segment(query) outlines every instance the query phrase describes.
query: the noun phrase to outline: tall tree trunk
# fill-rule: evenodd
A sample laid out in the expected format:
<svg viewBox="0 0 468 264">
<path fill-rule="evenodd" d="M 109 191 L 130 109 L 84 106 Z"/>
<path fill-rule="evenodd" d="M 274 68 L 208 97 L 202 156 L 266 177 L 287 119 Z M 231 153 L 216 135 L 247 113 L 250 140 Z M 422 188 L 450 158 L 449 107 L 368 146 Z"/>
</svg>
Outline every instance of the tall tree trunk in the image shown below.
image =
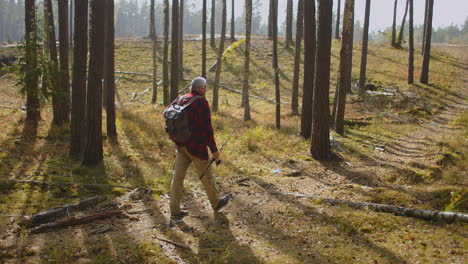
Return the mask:
<svg viewBox="0 0 468 264">
<path fill-rule="evenodd" d="M 158 90 L 157 83 L 157 36 L 155 26 L 155 0 L 151 0 L 150 9 L 150 35 L 152 42 L 152 60 L 153 66 L 152 87 L 152 91 L 153 89 L 152 98 L 152 104 L 155 104 L 157 100 L 157 94 Z"/>
<path fill-rule="evenodd" d="M 303 19 L 304 5 L 303 0 L 299 0 L 298 3 L 297 13 L 296 30 L 295 52 L 294 65 L 293 85 L 292 88 L 291 109 L 293 114 L 295 115 L 299 114 L 299 109 L 298 111 L 299 106 L 298 102 L 299 92 L 299 83 L 301 51 L 301 43 L 302 39 L 303 27 L 304 17 Z"/>
<path fill-rule="evenodd" d="M 292 40 L 292 29 L 293 11 L 293 2 L 292 0 L 288 0 L 287 3 L 287 7 L 286 14 L 287 12 L 286 21 L 286 39 L 285 46 L 289 48 L 289 44 Z"/>
<path fill-rule="evenodd" d="M 210 39 L 210 45 L 211 47 L 215 47 L 215 0 L 212 0 L 211 11 L 211 20 Z"/>
<path fill-rule="evenodd" d="M 408 40 L 409 44 L 409 49 L 408 68 L 408 84 L 413 84 L 414 80 L 414 27 L 413 23 L 414 19 L 413 0 L 409 0 L 409 20 L 408 24 L 409 32 Z"/>
<path fill-rule="evenodd" d="M 315 78 L 316 40 L 316 14 L 315 1 L 306 0 L 304 3 L 304 71 L 303 94 L 302 100 L 301 121 L 301 130 L 300 135 L 305 138 L 311 138 L 312 120 L 313 90 Z"/>
<path fill-rule="evenodd" d="M 49 56 L 49 46 L 47 32 L 47 26 L 48 28 L 47 21 L 47 0 L 43 1 L 43 24 L 42 22 L 43 30 L 42 34 L 43 40 L 43 44 L 42 63 L 44 67 L 43 72 L 42 70 L 41 88 L 41 92 L 43 95 L 47 96 L 49 87 L 48 89 L 50 76 L 49 65 L 47 64 Z M 0 41 L 2 41 L 2 30 L 3 24 L 2 26 L 3 17 L 1 17 L 0 20 Z"/>
<path fill-rule="evenodd" d="M 169 0 L 164 0 L 164 11 L 163 9 L 164 15 L 164 36 L 163 59 L 163 101 L 164 105 L 169 105 L 170 101 L 169 82 L 169 66 L 168 62 L 169 54 Z"/>
<path fill-rule="evenodd" d="M 220 45 L 218 51 L 217 63 L 216 68 L 215 79 L 215 83 L 213 89 L 213 94 L 212 107 L 214 112 L 217 112 L 219 107 L 218 98 L 219 100 L 219 87 L 220 77 L 222 65 L 222 57 L 224 50 L 225 37 L 226 29 L 226 0 L 222 0 L 222 15 L 221 36 Z"/>
<path fill-rule="evenodd" d="M 273 67 L 274 71 L 275 89 L 276 112 L 276 127 L 278 130 L 281 126 L 281 111 L 280 90 L 279 70 L 280 71 L 278 64 L 278 41 L 277 37 L 278 31 L 278 23 L 277 19 L 278 9 L 278 0 L 273 0 L 273 17 L 272 21 L 273 25 L 272 26 L 273 48 Z"/>
<path fill-rule="evenodd" d="M 207 13 L 207 0 L 203 0 L 202 21 L 202 65 L 201 76 L 204 78 L 206 78 L 206 33 Z"/>
<path fill-rule="evenodd" d="M 397 6 L 398 0 L 394 0 L 394 6 L 393 19 L 392 28 L 391 45 L 392 47 L 396 47 L 396 24 L 397 10 Z"/>
<path fill-rule="evenodd" d="M 53 123 L 56 125 L 61 125 L 65 123 L 69 122 L 70 110 L 70 95 L 69 72 L 69 59 L 68 52 L 69 48 L 68 33 L 68 1 L 64 0 L 58 2 L 59 19 L 59 49 L 60 57 L 59 55 L 60 63 L 59 86 L 58 93 L 59 103 L 58 110 L 60 114 L 58 119 Z"/>
<path fill-rule="evenodd" d="M 338 134 L 343 135 L 344 131 L 344 120 L 346 101 L 346 94 L 348 90 L 351 86 L 352 68 L 353 35 L 354 19 L 354 0 L 345 0 L 345 4 L 343 24 L 342 38 L 342 42 L 340 54 L 340 64 L 339 68 L 340 76 L 338 83 L 339 83 L 339 88 L 336 93 L 337 99 L 335 121 L 335 130 Z"/>
<path fill-rule="evenodd" d="M 341 5 L 341 0 L 338 0 L 337 8 L 337 12 L 335 28 L 335 39 L 339 40 L 340 38 L 340 27 Z"/>
<path fill-rule="evenodd" d="M 49 48 L 49 56 L 50 64 L 49 69 L 52 100 L 53 112 L 53 123 L 55 123 L 55 120 L 59 120 L 60 118 L 59 90 L 58 88 L 59 84 L 59 72 L 58 68 L 59 66 L 57 52 L 56 40 L 54 22 L 53 8 L 52 4 L 52 0 L 45 0 L 47 4 L 46 21 L 46 31 L 48 40 Z"/>
<path fill-rule="evenodd" d="M 327 160 L 331 158 L 331 154 L 329 134 L 329 120 L 330 116 L 329 105 L 330 62 L 331 50 L 332 19 L 333 0 L 318 0 L 318 18 L 317 43 L 316 64 L 321 66 L 314 69 L 316 69 L 313 98 L 313 119 L 311 141 L 311 154 L 315 159 L 322 160 Z"/>
<path fill-rule="evenodd" d="M 115 36 L 114 19 L 114 0 L 106 0 L 105 17 L 105 46 L 104 79 L 104 95 L 106 114 L 106 118 L 107 136 L 111 142 L 117 142 L 116 116 L 115 109 L 115 79 L 114 72 L 115 68 L 114 55 L 114 40 Z M 153 65 L 153 79 L 156 75 Z M 155 38 L 155 35 L 152 37 Z M 153 61 L 154 64 L 154 58 Z"/>
<path fill-rule="evenodd" d="M 70 135 L 70 154 L 73 158 L 78 159 L 83 150 L 85 131 L 86 93 L 86 74 L 87 64 L 88 42 L 88 0 L 80 0 L 76 2 L 74 19 L 75 21 L 73 66 L 72 95 Z"/>
<path fill-rule="evenodd" d="M 178 24 L 179 20 L 179 9 L 178 0 L 173 0 L 172 9 L 172 27 L 171 44 L 172 42 L 171 51 L 171 73 L 170 75 L 171 83 L 170 102 L 176 99 L 178 95 L 178 57 L 179 34 L 178 30 L 179 28 Z"/>
<path fill-rule="evenodd" d="M 102 129 L 102 82 L 104 63 L 104 33 L 105 1 L 99 0 L 91 0 L 90 35 L 90 52 L 89 67 L 86 110 L 85 141 L 82 162 L 83 165 L 96 165 L 102 162 L 103 158 Z"/>
<path fill-rule="evenodd" d="M 269 8 L 268 25 L 268 38 L 271 39 L 272 37 L 273 18 L 272 14 L 273 10 L 273 1 L 275 0 L 269 0 Z"/>
<path fill-rule="evenodd" d="M 74 0 L 70 0 L 69 17 L 69 46 L 72 47 L 73 45 L 73 14 L 74 4 Z"/>
<path fill-rule="evenodd" d="M 365 13 L 365 17 L 363 33 L 362 46 L 361 60 L 360 73 L 359 84 L 359 88 L 361 92 L 365 90 L 366 80 L 367 60 L 368 42 L 369 24 L 370 12 L 370 8 L 371 0 L 366 0 Z"/>
<path fill-rule="evenodd" d="M 235 38 L 235 11 L 234 13 L 235 8 L 234 4 L 234 0 L 232 0 L 231 5 L 232 8 L 231 13 L 231 42 L 235 42 L 236 41 Z"/>
<path fill-rule="evenodd" d="M 406 17 L 408 12 L 409 0 L 407 0 L 407 1 L 404 14 L 401 25 L 398 38 L 396 45 L 397 47 L 401 48 L 402 40 L 403 40 L 404 28 L 406 20 Z"/>
<path fill-rule="evenodd" d="M 434 4 L 434 0 L 428 0 L 427 21 L 426 20 L 425 33 L 425 41 L 422 66 L 420 78 L 420 82 L 424 84 L 428 84 L 429 76 L 429 66 L 430 60 L 431 46 L 432 30 L 433 8 Z"/>
<path fill-rule="evenodd" d="M 251 120 L 250 110 L 249 95 L 249 88 L 250 66 L 250 50 L 251 36 L 252 14 L 252 0 L 245 0 L 246 16 L 246 37 L 244 57 L 244 65 L 243 92 L 242 94 L 243 98 L 242 100 L 244 108 L 244 121 Z"/>
<path fill-rule="evenodd" d="M 25 35 L 26 43 L 25 58 L 26 62 L 25 67 L 25 82 L 27 99 L 26 106 L 26 125 L 31 136 L 35 136 L 40 116 L 39 108 L 38 89 L 37 56 L 37 52 L 36 43 L 37 39 L 36 32 L 36 19 L 35 0 L 25 0 Z"/>
<path fill-rule="evenodd" d="M 179 80 L 183 81 L 183 44 L 184 24 L 184 0 L 178 0 L 180 1 L 179 12 L 179 29 L 178 56 L 178 76 Z"/>
<path fill-rule="evenodd" d="M 429 5 L 429 0 L 425 0 L 425 10 L 424 15 L 423 32 L 423 38 L 422 42 L 421 55 L 423 55 L 424 54 L 426 38 L 426 32 L 425 28 L 427 24 L 428 9 Z"/>
</svg>

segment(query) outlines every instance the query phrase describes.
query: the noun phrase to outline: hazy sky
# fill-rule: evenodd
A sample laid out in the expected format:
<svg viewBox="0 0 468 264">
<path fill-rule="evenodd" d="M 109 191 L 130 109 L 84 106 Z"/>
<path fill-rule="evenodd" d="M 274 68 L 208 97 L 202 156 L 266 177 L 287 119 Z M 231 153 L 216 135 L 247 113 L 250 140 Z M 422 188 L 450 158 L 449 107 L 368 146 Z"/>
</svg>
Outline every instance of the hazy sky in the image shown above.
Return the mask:
<svg viewBox="0 0 468 264">
<path fill-rule="evenodd" d="M 441 26 L 447 26 L 451 24 L 462 25 L 468 16 L 468 0 L 434 0 L 434 14 L 433 25 L 436 29 Z M 392 25 L 392 21 L 394 0 L 371 0 L 371 17 L 370 30 L 373 31 L 383 29 Z M 414 0 L 415 21 L 415 25 L 422 24 L 424 19 L 425 0 Z M 363 21 L 365 6 L 365 0 L 355 0 L 356 20 Z M 279 15 L 278 20 L 282 24 L 285 18 L 287 0 L 279 0 Z M 406 0 L 398 0 L 398 10 L 397 19 L 399 25 L 401 22 L 405 6 Z M 269 0 L 261 0 L 262 6 L 262 15 L 265 23 L 268 15 Z M 244 7 L 245 0 L 235 0 L 235 10 L 236 16 L 240 15 Z M 184 0 L 187 2 L 194 3 L 197 7 L 202 8 L 202 0 Z M 228 18 L 230 18 L 231 0 L 227 0 Z M 297 0 L 293 0 L 295 13 L 297 8 Z M 334 0 L 334 10 L 336 13 L 336 5 L 339 0 Z M 210 10 L 211 0 L 207 0 L 208 9 Z M 341 0 L 341 5 L 344 6 L 344 0 Z M 217 12 L 221 13 L 218 7 Z M 148 0 L 139 0 L 143 2 Z M 307 2 L 312 0 L 303 0 Z"/>
</svg>

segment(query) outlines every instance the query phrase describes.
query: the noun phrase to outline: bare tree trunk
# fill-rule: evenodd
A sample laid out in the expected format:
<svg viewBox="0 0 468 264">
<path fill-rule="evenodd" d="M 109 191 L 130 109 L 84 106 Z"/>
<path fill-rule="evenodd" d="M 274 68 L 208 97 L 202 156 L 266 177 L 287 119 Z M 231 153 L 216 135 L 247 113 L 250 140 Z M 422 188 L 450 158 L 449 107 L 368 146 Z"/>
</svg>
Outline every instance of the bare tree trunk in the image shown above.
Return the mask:
<svg viewBox="0 0 468 264">
<path fill-rule="evenodd" d="M 429 4 L 429 0 L 425 0 L 425 10 L 424 15 L 423 32 L 423 38 L 422 42 L 421 55 L 423 55 L 424 54 L 426 38 L 426 32 L 425 28 L 427 24 L 428 8 Z"/>
<path fill-rule="evenodd" d="M 169 82 L 169 67 L 168 60 L 169 54 L 168 50 L 169 46 L 169 0 L 164 0 L 164 36 L 163 59 L 163 101 L 164 105 L 169 105 L 170 101 Z"/>
<path fill-rule="evenodd" d="M 74 50 L 72 91 L 71 119 L 70 130 L 70 154 L 73 158 L 78 159 L 83 150 L 85 131 L 86 91 L 86 76 L 87 64 L 88 42 L 88 0 L 81 0 L 76 2 L 75 13 Z"/>
<path fill-rule="evenodd" d="M 397 47 L 401 48 L 402 41 L 404 32 L 404 25 L 405 27 L 406 17 L 408 12 L 409 0 L 407 0 L 406 6 L 404 14 L 402 21 L 398 38 L 396 45 Z"/>
<path fill-rule="evenodd" d="M 251 120 L 250 110 L 249 95 L 249 88 L 250 66 L 250 51 L 251 35 L 252 13 L 252 0 L 245 0 L 246 16 L 246 40 L 245 44 L 244 63 L 244 71 L 242 100 L 244 108 L 244 121 Z"/>
<path fill-rule="evenodd" d="M 105 50 L 104 73 L 104 95 L 106 114 L 106 118 L 107 136 L 111 142 L 117 142 L 116 116 L 115 109 L 115 78 L 114 71 L 115 67 L 114 54 L 114 41 L 115 37 L 114 18 L 114 0 L 106 0 L 105 17 Z"/>
<path fill-rule="evenodd" d="M 54 123 L 56 125 L 61 125 L 65 123 L 69 122 L 70 110 L 70 94 L 69 71 L 69 60 L 68 51 L 69 47 L 68 34 L 68 1 L 64 0 L 58 2 L 59 19 L 59 49 L 60 57 L 59 55 L 60 63 L 59 86 L 58 93 L 59 103 L 58 107 L 59 117 Z"/>
<path fill-rule="evenodd" d="M 343 21 L 342 44 L 340 54 L 340 64 L 339 68 L 340 76 L 338 83 L 339 83 L 339 88 L 336 93 L 337 99 L 335 121 L 335 130 L 338 134 L 343 135 L 344 133 L 344 120 L 346 101 L 346 94 L 351 85 L 352 69 L 353 36 L 354 18 L 354 0 L 345 0 L 344 18 Z"/>
<path fill-rule="evenodd" d="M 369 26 L 370 8 L 371 0 L 366 0 L 365 13 L 365 17 L 363 33 L 362 47 L 361 60 L 360 73 L 359 84 L 359 88 L 361 92 L 365 90 L 366 80 L 367 61 L 368 41 Z"/>
<path fill-rule="evenodd" d="M 206 78 L 206 33 L 207 13 L 207 0 L 203 0 L 203 8 L 202 13 L 203 11 L 202 18 L 202 65 L 201 76 L 204 78 Z"/>
<path fill-rule="evenodd" d="M 96 165 L 102 162 L 103 158 L 102 129 L 102 83 L 104 60 L 104 33 L 105 1 L 99 0 L 91 0 L 91 6 L 90 29 L 90 49 L 89 70 L 86 109 L 85 143 L 82 161 L 82 164 L 91 166 Z"/>
<path fill-rule="evenodd" d="M 332 18 L 333 0 L 318 0 L 318 19 L 317 42 L 316 65 L 320 65 L 320 67 L 316 67 L 316 69 L 313 97 L 313 110 L 311 144 L 311 154 L 315 159 L 322 160 L 328 160 L 331 158 L 331 154 L 329 134 L 329 120 L 330 116 L 329 105 L 329 93 L 330 71 L 331 44 L 332 24 Z"/>
<path fill-rule="evenodd" d="M 158 88 L 157 79 L 157 36 L 155 26 L 155 0 L 151 0 L 150 9 L 150 35 L 152 42 L 152 62 L 153 66 L 152 83 L 152 99 L 151 103 L 154 104 L 157 102 L 157 92 Z"/>
<path fill-rule="evenodd" d="M 268 25 L 268 38 L 271 39 L 272 37 L 272 26 L 273 28 L 272 24 L 273 16 L 272 17 L 273 1 L 275 0 L 269 0 L 269 8 Z"/>
<path fill-rule="evenodd" d="M 305 1 L 304 3 L 304 73 L 303 92 L 301 116 L 301 130 L 300 135 L 305 138 L 310 138 L 311 135 L 312 123 L 313 90 L 315 78 L 316 40 L 316 16 L 315 1 Z"/>
<path fill-rule="evenodd" d="M 210 40 L 210 45 L 211 47 L 215 47 L 215 0 L 212 0 L 211 13 L 211 21 Z"/>
<path fill-rule="evenodd" d="M 231 13 L 231 42 L 235 42 L 236 41 L 235 36 L 235 13 L 234 0 L 232 0 L 231 5 L 232 8 Z"/>
<path fill-rule="evenodd" d="M 392 47 L 396 47 L 396 26 L 397 8 L 398 0 L 394 0 L 394 10 L 393 15 L 392 32 L 391 45 Z"/>
<path fill-rule="evenodd" d="M 74 0 L 70 0 L 69 17 L 69 46 L 72 47 L 73 45 L 73 26 L 74 28 L 73 22 L 73 18 Z"/>
<path fill-rule="evenodd" d="M 42 34 L 43 40 L 43 44 L 42 63 L 44 68 L 42 72 L 41 87 L 41 93 L 45 96 L 47 97 L 48 93 L 48 88 L 50 81 L 50 76 L 49 65 L 47 64 L 49 56 L 50 51 L 49 50 L 48 36 L 47 27 L 48 29 L 47 20 L 47 1 L 45 0 L 43 2 L 43 24 L 42 22 L 43 30 Z M 2 38 L 1 26 L 0 27 L 0 42 Z M 0 18 L 0 25 L 2 25 L 2 22 L 3 18 Z"/>
<path fill-rule="evenodd" d="M 178 0 L 173 0 L 172 9 L 172 31 L 171 40 L 172 44 L 171 49 L 171 72 L 170 76 L 171 82 L 171 87 L 170 100 L 171 102 L 177 98 L 178 94 L 178 56 L 179 34 L 178 30 L 179 28 L 178 24 L 179 20 L 179 9 Z"/>
<path fill-rule="evenodd" d="M 294 67 L 293 84 L 292 88 L 291 109 L 294 115 L 299 115 L 299 109 L 298 111 L 299 106 L 298 102 L 299 92 L 299 83 L 301 51 L 301 44 L 303 31 L 303 27 L 304 17 L 303 19 L 304 5 L 303 0 L 299 0 L 298 3 L 297 15 L 296 30 L 295 52 Z"/>
<path fill-rule="evenodd" d="M 219 107 L 218 98 L 219 100 L 219 87 L 220 77 L 222 65 L 222 57 L 224 50 L 225 37 L 226 29 L 226 0 L 222 0 L 223 7 L 222 8 L 222 15 L 221 36 L 220 45 L 218 50 L 217 67 L 216 65 L 215 83 L 213 89 L 213 94 L 212 107 L 214 112 L 217 112 Z"/>
<path fill-rule="evenodd" d="M 59 75 L 58 77 L 59 72 L 58 68 L 59 66 L 57 52 L 56 40 L 53 11 L 52 0 L 46 0 L 47 5 L 46 20 L 46 25 L 47 41 L 49 45 L 49 56 L 50 64 L 49 68 L 50 78 L 50 88 L 52 97 L 53 115 L 53 120 L 58 119 L 60 114 L 59 112 L 58 85 Z"/>
<path fill-rule="evenodd" d="M 36 43 L 37 39 L 36 32 L 36 19 L 35 0 L 25 0 L 25 37 L 26 41 L 25 68 L 25 82 L 27 99 L 26 106 L 27 104 L 26 115 L 26 125 L 31 136 L 35 136 L 39 120 L 40 118 L 38 92 L 38 83 L 37 62 L 37 52 Z"/>
<path fill-rule="evenodd" d="M 425 41 L 423 57 L 422 69 L 421 70 L 420 82 L 424 84 L 428 84 L 429 74 L 429 66 L 430 60 L 431 46 L 432 30 L 433 8 L 434 4 L 434 0 L 428 0 L 427 21 L 427 23 L 425 27 Z"/>
<path fill-rule="evenodd" d="M 277 18 L 278 10 L 277 5 L 278 7 L 278 0 L 273 0 L 272 28 L 273 46 L 273 64 L 275 83 L 275 87 L 276 109 L 276 127 L 278 130 L 281 126 L 281 111 L 280 90 L 279 70 L 280 71 L 278 64 L 278 42 L 277 38 L 278 30 L 278 23 Z"/>
<path fill-rule="evenodd" d="M 340 27 L 341 5 L 341 0 L 338 0 L 337 9 L 337 14 L 335 28 L 335 39 L 339 40 L 340 38 Z"/>
<path fill-rule="evenodd" d="M 413 0 L 409 0 L 409 22 L 408 26 L 409 30 L 409 34 L 408 38 L 409 44 L 409 48 L 408 69 L 408 84 L 413 84 L 414 80 L 414 27 L 413 23 L 414 19 L 414 8 L 413 10 L 414 5 Z"/>
<path fill-rule="evenodd" d="M 285 46 L 289 48 L 289 44 L 292 40 L 292 29 L 293 11 L 293 2 L 292 0 L 288 0 L 287 3 L 287 7 L 286 14 L 287 12 L 286 21 L 286 39 Z"/>
<path fill-rule="evenodd" d="M 184 24 L 184 0 L 179 0 L 180 2 L 179 11 L 180 9 L 179 16 L 179 29 L 178 56 L 178 77 L 181 82 L 183 79 L 183 44 Z"/>
</svg>

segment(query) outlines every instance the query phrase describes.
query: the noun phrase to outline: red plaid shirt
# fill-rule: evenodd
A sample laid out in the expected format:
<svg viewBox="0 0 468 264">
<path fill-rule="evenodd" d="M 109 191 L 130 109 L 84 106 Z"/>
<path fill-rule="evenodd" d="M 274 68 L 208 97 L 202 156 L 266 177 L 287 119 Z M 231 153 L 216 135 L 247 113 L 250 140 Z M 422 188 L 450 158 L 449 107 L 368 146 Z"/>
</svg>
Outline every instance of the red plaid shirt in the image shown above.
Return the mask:
<svg viewBox="0 0 468 264">
<path fill-rule="evenodd" d="M 205 160 L 209 159 L 207 148 L 209 146 L 211 153 L 218 151 L 214 136 L 211 119 L 210 107 L 208 101 L 204 98 L 199 98 L 189 106 L 186 110 L 189 118 L 189 126 L 192 136 L 188 143 L 185 144 L 189 153 L 201 159 Z M 183 105 L 184 104 L 189 101 L 192 97 L 196 95 L 200 95 L 196 90 L 184 95 Z"/>
</svg>

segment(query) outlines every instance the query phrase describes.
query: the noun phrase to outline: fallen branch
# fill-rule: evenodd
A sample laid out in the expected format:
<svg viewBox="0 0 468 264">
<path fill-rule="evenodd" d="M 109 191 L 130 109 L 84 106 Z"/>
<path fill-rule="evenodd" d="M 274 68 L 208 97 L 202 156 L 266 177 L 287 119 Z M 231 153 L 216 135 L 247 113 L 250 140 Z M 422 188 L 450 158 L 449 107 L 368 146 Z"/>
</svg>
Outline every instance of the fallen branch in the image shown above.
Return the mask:
<svg viewBox="0 0 468 264">
<path fill-rule="evenodd" d="M 173 241 L 162 238 L 156 236 L 152 236 L 155 238 L 159 240 L 173 245 L 177 247 L 179 247 L 183 249 L 190 250 L 190 248 L 189 247 Z"/>
<path fill-rule="evenodd" d="M 62 182 L 49 182 L 43 181 L 29 180 L 25 180 L 5 179 L 0 179 L 0 181 L 11 182 L 23 183 L 34 184 L 57 186 L 72 186 L 93 187 L 108 187 L 115 188 L 134 189 L 138 187 L 126 186 L 119 185 L 103 184 L 90 184 L 82 183 Z M 140 189 L 149 190 L 149 191 L 152 189 L 148 189 L 140 188 Z"/>
<path fill-rule="evenodd" d="M 51 219 L 61 217 L 69 214 L 74 211 L 81 210 L 94 206 L 99 203 L 106 200 L 106 197 L 102 196 L 93 196 L 95 197 L 88 198 L 73 204 L 70 204 L 44 212 L 39 213 L 31 216 L 30 220 L 24 223 L 30 226 L 36 226 L 45 222 L 49 222 Z"/>
<path fill-rule="evenodd" d="M 31 230 L 31 233 L 38 233 L 52 229 L 70 226 L 87 223 L 95 220 L 108 218 L 114 216 L 122 214 L 122 211 L 118 210 L 117 211 L 113 211 L 102 213 L 96 214 L 80 217 L 71 217 L 65 220 L 46 224 L 41 225 Z"/>
<path fill-rule="evenodd" d="M 318 200 L 324 203 L 331 205 L 346 205 L 353 208 L 360 209 L 368 209 L 379 212 L 383 212 L 390 213 L 395 215 L 419 218 L 429 220 L 439 220 L 449 222 L 453 221 L 468 222 L 468 214 L 459 213 L 451 212 L 445 212 L 401 207 L 383 204 L 364 202 L 356 202 L 345 200 L 332 199 L 326 198 L 324 199 L 316 196 L 305 194 L 285 192 L 274 191 L 273 193 L 278 195 L 289 196 L 301 197 Z"/>
</svg>

